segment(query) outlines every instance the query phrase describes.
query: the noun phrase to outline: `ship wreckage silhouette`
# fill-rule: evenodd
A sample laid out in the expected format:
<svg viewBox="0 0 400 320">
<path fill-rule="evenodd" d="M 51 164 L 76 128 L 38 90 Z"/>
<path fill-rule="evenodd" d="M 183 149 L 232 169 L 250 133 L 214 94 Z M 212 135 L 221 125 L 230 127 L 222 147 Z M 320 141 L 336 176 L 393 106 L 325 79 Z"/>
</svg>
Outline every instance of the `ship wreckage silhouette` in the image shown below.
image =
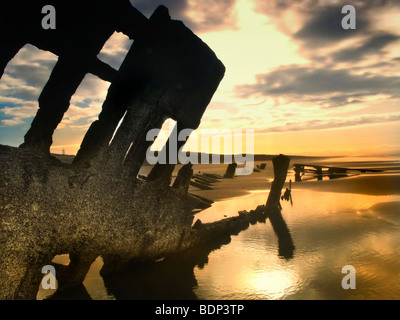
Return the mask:
<svg viewBox="0 0 400 320">
<path fill-rule="evenodd" d="M 58 291 L 81 285 L 93 261 L 100 255 L 103 259 L 102 275 L 112 274 L 130 266 L 174 255 L 206 245 L 208 251 L 229 241 L 231 235 L 247 228 L 249 224 L 265 220 L 268 215 L 268 206 L 211 224 L 193 223 L 193 210 L 204 206 L 203 200 L 187 192 L 193 171 L 190 164 L 183 166 L 171 187 L 171 179 L 175 164 L 155 164 L 146 180 L 137 177 L 150 143 L 146 139 L 146 132 L 153 128 L 160 128 L 167 117 L 176 120 L 178 128 L 197 128 L 210 101 L 225 73 L 225 67 L 210 48 L 180 21 L 172 20 L 166 7 L 159 6 L 148 20 L 127 1 L 112 1 L 108 0 L 79 2 L 79 10 L 73 10 L 75 1 L 60 1 L 29 1 L 17 22 L 7 9 L 1 12 L 0 59 L 0 76 L 7 64 L 24 45 L 29 43 L 41 49 L 55 53 L 59 58 L 39 98 L 39 109 L 21 147 L 0 146 L 0 299 L 35 299 L 43 276 L 42 267 L 49 264 L 57 254 L 70 254 L 70 265 L 57 267 Z M 111 83 L 99 117 L 90 127 L 72 164 L 57 162 L 49 153 L 53 134 L 68 108 L 71 97 L 87 73 L 92 73 Z M 122 32 L 135 40 L 118 71 L 96 58 L 106 40 L 116 31 Z M 45 31 L 41 26 L 41 10 L 44 4 L 53 4 L 57 11 L 57 29 Z M 283 183 L 275 197 L 278 201 Z"/>
</svg>

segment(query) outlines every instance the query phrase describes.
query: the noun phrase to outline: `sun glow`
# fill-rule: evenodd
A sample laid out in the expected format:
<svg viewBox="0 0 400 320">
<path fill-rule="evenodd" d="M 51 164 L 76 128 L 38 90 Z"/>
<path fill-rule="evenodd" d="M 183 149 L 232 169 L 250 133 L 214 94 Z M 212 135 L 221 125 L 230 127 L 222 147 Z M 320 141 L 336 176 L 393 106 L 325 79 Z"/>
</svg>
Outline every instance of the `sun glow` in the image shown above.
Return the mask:
<svg viewBox="0 0 400 320">
<path fill-rule="evenodd" d="M 287 270 L 273 270 L 249 275 L 252 279 L 248 279 L 248 284 L 252 287 L 253 291 L 259 295 L 265 295 L 269 299 L 279 299 L 284 298 L 285 295 L 292 292 L 296 286 L 297 278 L 295 274 L 291 273 L 289 269 Z"/>
</svg>

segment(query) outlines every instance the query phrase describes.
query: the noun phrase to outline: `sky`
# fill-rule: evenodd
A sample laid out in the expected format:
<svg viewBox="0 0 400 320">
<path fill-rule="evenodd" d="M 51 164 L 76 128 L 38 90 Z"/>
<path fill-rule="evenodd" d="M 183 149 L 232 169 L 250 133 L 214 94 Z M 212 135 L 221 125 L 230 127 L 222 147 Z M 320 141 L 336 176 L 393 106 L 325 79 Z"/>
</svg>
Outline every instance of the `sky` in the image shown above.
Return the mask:
<svg viewBox="0 0 400 320">
<path fill-rule="evenodd" d="M 254 153 L 259 154 L 290 154 L 315 156 L 400 154 L 400 0 L 214 0 L 130 0 L 135 7 L 149 17 L 159 4 L 168 6 L 172 19 L 181 20 L 209 45 L 226 67 L 226 74 L 203 116 L 199 130 L 254 129 Z M 0 82 L 0 144 L 17 146 L 23 142 L 23 137 L 38 109 L 37 99 L 57 60 L 55 55 L 26 44 L 8 65 Z M 88 73 L 71 100 L 71 105 L 54 134 L 51 152 L 75 154 L 86 131 L 99 114 L 109 84 Z M 132 41 L 123 34 L 115 33 L 104 46 L 98 58 L 118 69 Z M 341 12 L 342 6 L 351 4 L 356 8 L 356 29 L 343 30 L 341 22 L 345 15 Z"/>
</svg>

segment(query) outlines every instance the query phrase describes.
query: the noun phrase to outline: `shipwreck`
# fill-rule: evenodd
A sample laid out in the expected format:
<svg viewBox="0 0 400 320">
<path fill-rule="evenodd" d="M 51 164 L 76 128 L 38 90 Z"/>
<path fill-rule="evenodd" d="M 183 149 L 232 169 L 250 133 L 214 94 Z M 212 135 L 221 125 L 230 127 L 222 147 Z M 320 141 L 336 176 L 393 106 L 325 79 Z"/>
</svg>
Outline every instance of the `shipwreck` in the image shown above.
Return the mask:
<svg viewBox="0 0 400 320">
<path fill-rule="evenodd" d="M 122 270 L 133 263 L 143 263 L 189 250 L 214 240 L 219 244 L 206 247 L 213 248 L 229 241 L 229 236 L 247 228 L 249 224 L 267 219 L 267 206 L 277 211 L 277 205 L 263 206 L 254 211 L 211 224 L 193 223 L 193 209 L 210 206 L 207 200 L 188 193 L 189 184 L 193 182 L 191 164 L 183 166 L 173 184 L 171 179 L 175 164 L 156 164 L 145 180 L 137 176 L 150 144 L 145 138 L 147 130 L 160 127 L 168 117 L 176 120 L 178 128 L 196 129 L 225 72 L 225 67 L 209 47 L 180 21 L 171 19 L 167 8 L 161 5 L 148 20 L 134 8 L 113 5 L 111 1 L 102 0 L 101 10 L 90 11 L 91 1 L 84 5 L 91 22 L 106 21 L 107 28 L 94 30 L 102 33 L 103 44 L 113 29 L 125 32 L 135 39 L 119 70 L 115 70 L 94 58 L 100 49 L 94 45 L 90 47 L 94 52 L 70 52 L 65 44 L 77 39 L 82 45 L 90 34 L 80 34 L 80 28 L 63 29 L 62 18 L 56 33 L 47 34 L 31 25 L 38 22 L 27 18 L 24 27 L 31 27 L 30 38 L 21 39 L 18 34 L 1 42 L 1 71 L 24 43 L 32 43 L 59 56 L 59 60 L 39 99 L 39 110 L 20 148 L 0 145 L 0 299 L 35 299 L 42 277 L 42 267 L 49 264 L 56 255 L 69 254 L 71 262 L 67 267 L 57 269 L 58 291 L 81 285 L 91 264 L 98 256 L 102 256 L 104 263 L 102 274 L 109 274 Z M 98 119 L 90 127 L 72 164 L 61 163 L 49 155 L 53 133 L 69 105 L 69 100 L 87 71 L 111 82 Z M 197 183 L 210 183 L 210 177 L 195 176 Z M 119 13 L 118 26 L 111 27 Z M 31 5 L 42 5 L 41 1 L 33 1 Z"/>
</svg>

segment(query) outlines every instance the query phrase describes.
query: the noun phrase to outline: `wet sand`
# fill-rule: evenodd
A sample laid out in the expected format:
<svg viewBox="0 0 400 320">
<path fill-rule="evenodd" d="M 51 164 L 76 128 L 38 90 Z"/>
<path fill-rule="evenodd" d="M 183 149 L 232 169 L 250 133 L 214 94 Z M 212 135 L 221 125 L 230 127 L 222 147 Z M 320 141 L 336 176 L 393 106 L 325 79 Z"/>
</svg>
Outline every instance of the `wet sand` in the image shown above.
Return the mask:
<svg viewBox="0 0 400 320">
<path fill-rule="evenodd" d="M 302 182 L 294 184 L 294 188 L 304 189 L 305 188 L 311 188 L 317 191 L 349 193 L 372 195 L 396 195 L 400 194 L 400 175 L 396 174 L 378 174 L 376 175 L 362 175 L 340 179 L 323 181 Z"/>
<path fill-rule="evenodd" d="M 210 254 L 208 264 L 203 268 L 196 268 L 194 272 L 199 285 L 194 291 L 199 299 L 296 299 L 317 300 L 398 299 L 400 292 L 399 276 L 400 258 L 398 253 L 400 220 L 400 174 L 397 163 L 385 163 L 378 161 L 370 161 L 367 165 L 371 168 L 385 168 L 386 172 L 378 173 L 364 173 L 331 180 L 325 176 L 321 182 L 316 179 L 299 182 L 292 182 L 293 206 L 282 200 L 282 215 L 288 227 L 295 246 L 294 257 L 290 259 L 282 259 L 278 240 L 270 223 L 256 224 L 232 239 L 231 243 Z M 211 207 L 199 213 L 196 217 L 207 223 L 235 215 L 241 210 L 251 210 L 266 201 L 273 176 L 272 164 L 268 162 L 269 171 L 256 172 L 249 176 L 238 177 L 222 182 L 214 190 L 200 191 L 192 188 L 191 192 L 218 200 Z M 340 285 L 343 276 L 341 272 L 343 265 L 354 265 L 357 271 L 357 290 L 343 290 Z M 365 168 L 366 162 L 334 163 L 339 167 Z M 294 181 L 293 162 L 288 173 L 287 181 Z"/>
<path fill-rule="evenodd" d="M 204 266 L 191 269 L 190 276 L 196 281 L 190 282 L 186 292 L 192 292 L 199 299 L 397 299 L 400 293 L 400 286 L 396 280 L 400 264 L 400 258 L 398 254 L 400 219 L 400 173 L 393 169 L 399 164 L 374 161 L 367 164 L 372 167 L 385 167 L 390 173 L 371 174 L 367 173 L 331 180 L 325 176 L 322 181 L 314 180 L 294 182 L 293 164 L 298 161 L 292 161 L 289 168 L 286 187 L 291 179 L 294 205 L 282 200 L 283 216 L 288 226 L 296 248 L 293 259 L 285 260 L 279 254 L 279 243 L 270 223 L 254 225 L 232 238 L 230 243 L 210 253 Z M 232 179 L 221 179 L 212 185 L 213 190 L 202 190 L 192 186 L 189 192 L 215 201 L 212 207 L 196 214 L 202 221 L 209 222 L 236 215 L 241 210 L 252 210 L 266 201 L 273 177 L 272 161 L 259 161 L 254 164 L 267 163 L 267 168 L 246 176 L 237 176 Z M 98 258 L 89 271 L 84 283 L 86 295 L 79 293 L 66 299 L 88 298 L 97 299 L 119 299 L 123 297 L 130 299 L 137 297 L 137 289 L 132 282 L 127 286 L 125 277 L 108 287 L 98 273 L 103 263 Z M 340 286 L 342 275 L 340 271 L 345 264 L 351 264 L 357 267 L 357 290 L 343 290 Z M 194 165 L 194 173 L 211 173 L 223 176 L 227 168 L 226 164 L 214 165 Z M 367 163 L 362 161 L 357 163 L 334 163 L 343 167 L 361 167 Z M 301 159 L 300 163 L 328 165 L 319 159 Z M 150 166 L 142 168 L 141 173 L 145 175 L 151 170 Z M 173 173 L 175 177 L 180 166 Z"/>
<path fill-rule="evenodd" d="M 288 187 L 288 181 L 292 179 L 292 189 L 311 189 L 315 191 L 328 192 L 350 193 L 370 195 L 396 195 L 400 194 L 400 173 L 370 173 L 358 174 L 347 177 L 332 180 L 326 179 L 319 181 L 315 178 L 314 180 L 310 181 L 295 182 L 294 173 L 292 167 L 294 162 L 291 161 L 287 177 L 287 181 L 285 187 Z M 232 179 L 222 179 L 213 185 L 213 190 L 201 190 L 190 186 L 190 192 L 197 195 L 216 201 L 242 196 L 256 190 L 269 190 L 273 179 L 273 169 L 271 161 L 265 161 L 267 165 L 266 169 L 259 172 L 254 172 L 250 175 L 244 176 L 236 176 Z M 221 165 L 199 165 L 195 166 L 195 172 L 215 173 L 223 175 L 227 165 L 219 164 Z M 370 162 L 368 167 L 378 167 L 382 168 L 382 164 L 378 163 L 372 164 Z M 361 163 L 357 163 L 352 167 L 362 168 Z M 393 166 L 388 169 L 388 172 L 393 172 Z M 313 163 L 318 163 L 313 159 Z"/>
</svg>

